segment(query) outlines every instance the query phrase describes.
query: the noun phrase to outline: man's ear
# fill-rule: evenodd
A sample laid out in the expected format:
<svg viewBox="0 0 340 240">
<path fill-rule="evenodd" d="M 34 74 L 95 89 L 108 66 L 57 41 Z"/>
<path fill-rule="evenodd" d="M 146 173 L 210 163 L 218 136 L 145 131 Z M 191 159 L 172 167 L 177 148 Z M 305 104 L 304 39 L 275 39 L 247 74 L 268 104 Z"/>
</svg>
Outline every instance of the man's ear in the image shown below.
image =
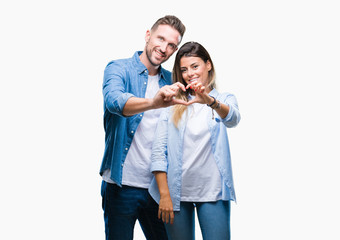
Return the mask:
<svg viewBox="0 0 340 240">
<path fill-rule="evenodd" d="M 151 34 L 150 30 L 147 30 L 145 35 L 145 39 L 146 43 L 148 43 L 150 39 Z"/>
</svg>

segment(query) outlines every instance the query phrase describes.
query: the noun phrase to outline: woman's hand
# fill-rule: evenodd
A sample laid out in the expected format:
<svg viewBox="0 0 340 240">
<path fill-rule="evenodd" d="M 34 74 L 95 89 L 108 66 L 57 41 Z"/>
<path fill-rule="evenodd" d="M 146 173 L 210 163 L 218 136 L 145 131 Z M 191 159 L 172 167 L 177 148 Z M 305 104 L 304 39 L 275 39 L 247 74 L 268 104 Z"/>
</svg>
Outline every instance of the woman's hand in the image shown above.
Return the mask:
<svg viewBox="0 0 340 240">
<path fill-rule="evenodd" d="M 214 99 L 207 94 L 209 93 L 207 90 L 205 86 L 203 86 L 201 82 L 195 81 L 193 82 L 192 82 L 186 86 L 186 89 L 190 88 L 194 90 L 195 94 L 196 97 L 192 100 L 187 103 L 189 104 L 196 103 L 207 104 L 209 105 L 213 103 Z"/>
<path fill-rule="evenodd" d="M 173 206 L 172 201 L 170 195 L 165 195 L 167 196 L 161 196 L 159 204 L 158 217 L 160 220 L 161 218 L 164 223 L 168 223 L 173 224 L 174 218 Z"/>
<path fill-rule="evenodd" d="M 192 100 L 188 102 L 189 105 L 195 103 L 206 104 L 213 108 L 219 115 L 222 119 L 226 117 L 228 115 L 230 108 L 225 104 L 221 103 L 216 99 L 215 99 L 207 94 L 211 91 L 207 91 L 207 88 L 203 86 L 200 82 L 196 81 L 192 82 L 186 86 L 186 89 L 190 88 L 194 90 L 195 91 L 195 95 L 196 97 Z"/>
<path fill-rule="evenodd" d="M 167 172 L 156 171 L 152 173 L 154 173 L 157 184 L 159 189 L 160 195 L 159 207 L 158 214 L 158 218 L 163 220 L 162 221 L 165 223 L 169 223 L 169 220 L 172 225 L 174 218 L 173 206 L 167 182 Z"/>
</svg>

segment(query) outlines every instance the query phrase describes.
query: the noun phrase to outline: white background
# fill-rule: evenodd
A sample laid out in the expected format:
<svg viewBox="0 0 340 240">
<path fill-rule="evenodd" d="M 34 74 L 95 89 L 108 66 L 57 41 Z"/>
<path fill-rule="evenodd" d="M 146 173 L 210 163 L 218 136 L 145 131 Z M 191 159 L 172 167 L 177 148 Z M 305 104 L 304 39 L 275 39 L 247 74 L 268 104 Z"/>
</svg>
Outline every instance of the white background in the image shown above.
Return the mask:
<svg viewBox="0 0 340 240">
<path fill-rule="evenodd" d="M 210 52 L 216 67 L 218 90 L 234 93 L 238 98 L 242 119 L 238 127 L 229 131 L 238 204 L 232 204 L 232 240 L 256 239 L 267 240 L 340 239 L 339 226 L 340 215 L 339 176 L 339 115 L 340 46 L 340 8 L 336 1 L 325 0 L 245 1 L 113 1 L 25 1 L 21 0 L 0 2 L 0 23 L 1 27 L 0 48 L 0 98 L 1 120 L 0 129 L 1 151 L 0 181 L 1 191 L 0 218 L 1 222 L 0 239 L 8 240 L 15 239 L 104 239 L 104 226 L 101 206 L 99 169 L 104 148 L 103 111 L 101 89 L 103 70 L 111 59 L 131 57 L 135 51 L 144 49 L 144 33 L 157 19 L 167 14 L 177 15 L 187 27 L 183 41 L 199 41 Z M 136 227 L 135 239 L 144 239 L 139 227 Z M 171 70 L 174 56 L 163 66 Z M 197 225 L 197 239 L 202 239 Z"/>
</svg>

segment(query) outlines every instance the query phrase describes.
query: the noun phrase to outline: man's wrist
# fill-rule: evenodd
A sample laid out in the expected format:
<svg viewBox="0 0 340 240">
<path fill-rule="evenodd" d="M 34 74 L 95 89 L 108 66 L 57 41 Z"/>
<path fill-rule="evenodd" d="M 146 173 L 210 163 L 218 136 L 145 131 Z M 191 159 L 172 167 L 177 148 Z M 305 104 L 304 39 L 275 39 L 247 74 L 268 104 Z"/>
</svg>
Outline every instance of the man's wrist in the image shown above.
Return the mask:
<svg viewBox="0 0 340 240">
<path fill-rule="evenodd" d="M 157 103 L 154 98 L 147 98 L 145 99 L 147 103 L 148 109 L 149 110 L 160 108 L 161 107 L 157 105 Z"/>
</svg>

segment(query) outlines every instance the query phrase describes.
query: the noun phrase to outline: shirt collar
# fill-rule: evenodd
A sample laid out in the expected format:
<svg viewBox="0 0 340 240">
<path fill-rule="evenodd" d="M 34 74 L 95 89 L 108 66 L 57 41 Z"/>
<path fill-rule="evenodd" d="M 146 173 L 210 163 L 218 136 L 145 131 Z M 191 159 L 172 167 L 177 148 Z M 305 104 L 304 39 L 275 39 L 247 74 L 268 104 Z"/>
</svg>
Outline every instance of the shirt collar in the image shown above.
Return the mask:
<svg viewBox="0 0 340 240">
<path fill-rule="evenodd" d="M 140 55 L 141 55 L 143 51 L 136 51 L 134 55 L 133 56 L 134 64 L 139 74 L 145 73 L 143 72 L 147 71 L 147 69 L 145 65 L 140 61 Z M 159 72 L 160 78 L 164 78 L 165 74 L 165 69 L 162 68 L 162 66 L 159 66 Z"/>
<path fill-rule="evenodd" d="M 215 99 L 218 94 L 217 90 L 214 88 L 209 92 L 209 95 L 215 97 Z"/>
</svg>

